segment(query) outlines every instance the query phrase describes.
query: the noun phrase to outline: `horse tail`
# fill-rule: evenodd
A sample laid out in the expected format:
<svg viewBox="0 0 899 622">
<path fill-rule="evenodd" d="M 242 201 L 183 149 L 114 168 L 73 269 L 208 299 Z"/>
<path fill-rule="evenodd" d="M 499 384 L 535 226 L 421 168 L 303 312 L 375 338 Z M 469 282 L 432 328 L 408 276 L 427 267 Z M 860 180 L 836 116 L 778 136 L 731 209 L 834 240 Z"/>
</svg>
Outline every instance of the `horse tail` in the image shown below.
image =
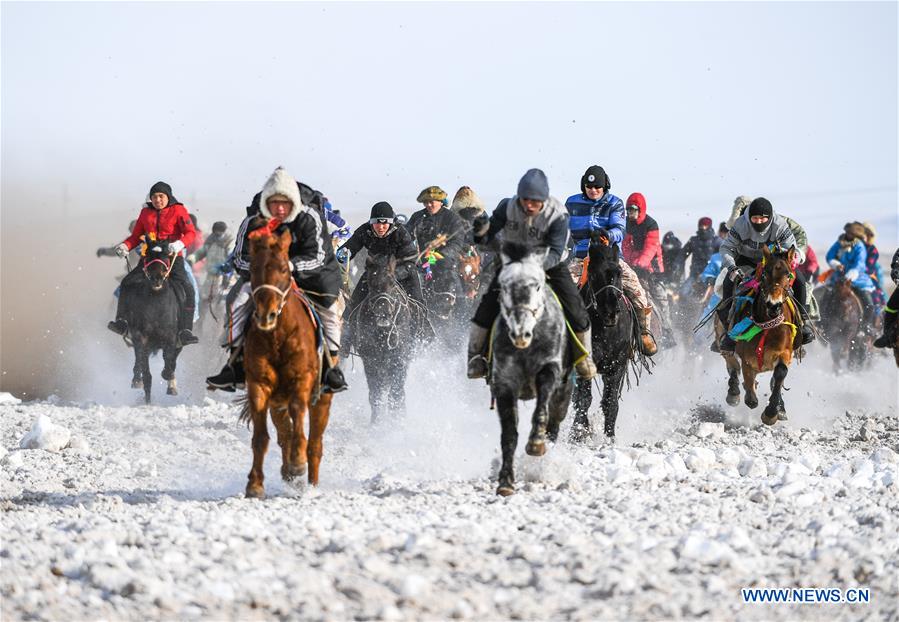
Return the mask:
<svg viewBox="0 0 899 622">
<path fill-rule="evenodd" d="M 241 396 L 234 399 L 233 403 L 239 406 L 240 410 L 238 420 L 239 423 L 245 423 L 249 429 L 251 422 L 251 413 L 248 393 Z"/>
</svg>

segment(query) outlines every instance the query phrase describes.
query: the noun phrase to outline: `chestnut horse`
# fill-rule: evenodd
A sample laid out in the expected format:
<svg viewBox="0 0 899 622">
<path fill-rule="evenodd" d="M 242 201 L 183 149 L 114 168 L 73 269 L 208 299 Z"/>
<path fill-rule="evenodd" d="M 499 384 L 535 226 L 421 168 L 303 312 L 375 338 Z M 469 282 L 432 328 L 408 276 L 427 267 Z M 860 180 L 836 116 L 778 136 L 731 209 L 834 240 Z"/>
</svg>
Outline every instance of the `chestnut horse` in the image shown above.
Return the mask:
<svg viewBox="0 0 899 622">
<path fill-rule="evenodd" d="M 253 465 L 248 477 L 246 497 L 263 498 L 265 494 L 263 464 L 269 441 L 267 414 L 271 413 L 282 455 L 281 475 L 286 482 L 307 472 L 309 484 L 317 485 L 323 448 L 322 438 L 329 419 L 332 394 L 320 392 L 321 359 L 316 342 L 316 328 L 307 306 L 301 299 L 302 293 L 295 287 L 289 264 L 290 231 L 279 235 L 263 229 L 250 235 L 250 266 L 252 293 L 255 310 L 245 338 L 245 358 L 247 401 L 241 419 L 252 424 Z M 309 440 L 304 433 L 304 416 L 309 412 Z"/>
<path fill-rule="evenodd" d="M 480 282 L 479 277 L 481 269 L 481 257 L 474 246 L 470 246 L 467 253 L 460 255 L 458 267 L 459 275 L 463 285 L 463 290 L 467 299 L 472 300 L 476 298 L 479 292 Z"/>
<path fill-rule="evenodd" d="M 758 286 L 752 305 L 750 317 L 755 335 L 747 340 L 738 340 L 733 354 L 723 353 L 729 375 L 728 404 L 734 406 L 739 402 L 739 389 L 737 375 L 742 366 L 745 405 L 754 409 L 759 405 L 756 390 L 758 374 L 773 371 L 769 401 L 761 416 L 762 423 L 773 425 L 780 419 L 786 419 L 782 390 L 797 338 L 799 316 L 794 302 L 790 300 L 789 285 L 794 275 L 790 270 L 796 250 L 792 248 L 785 254 L 772 254 L 767 247 L 763 247 L 764 258 L 756 271 Z"/>
</svg>

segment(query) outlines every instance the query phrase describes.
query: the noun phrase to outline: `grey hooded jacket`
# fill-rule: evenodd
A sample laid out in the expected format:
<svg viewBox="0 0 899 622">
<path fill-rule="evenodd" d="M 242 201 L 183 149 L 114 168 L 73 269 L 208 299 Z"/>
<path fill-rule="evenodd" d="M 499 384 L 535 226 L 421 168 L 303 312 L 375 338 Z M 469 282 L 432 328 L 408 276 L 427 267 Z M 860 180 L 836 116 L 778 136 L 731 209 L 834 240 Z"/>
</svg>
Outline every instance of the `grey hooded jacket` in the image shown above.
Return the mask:
<svg viewBox="0 0 899 622">
<path fill-rule="evenodd" d="M 775 244 L 786 250 L 792 247 L 798 247 L 796 240 L 785 218 L 777 214 L 773 215 L 766 230 L 760 234 L 753 228 L 746 212 L 737 219 L 720 248 L 722 260 L 722 267 L 726 269 L 737 264 L 737 259 L 741 256 L 752 260 L 757 264 L 763 256 L 763 247 L 770 244 Z"/>
</svg>

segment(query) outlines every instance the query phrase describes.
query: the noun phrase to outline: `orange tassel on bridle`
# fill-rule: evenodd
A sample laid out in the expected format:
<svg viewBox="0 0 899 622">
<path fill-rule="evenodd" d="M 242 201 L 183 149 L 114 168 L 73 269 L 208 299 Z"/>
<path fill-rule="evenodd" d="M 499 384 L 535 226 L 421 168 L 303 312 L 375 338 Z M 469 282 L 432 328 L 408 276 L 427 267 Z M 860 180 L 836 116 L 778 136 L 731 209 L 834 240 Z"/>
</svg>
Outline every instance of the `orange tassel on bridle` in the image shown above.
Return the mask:
<svg viewBox="0 0 899 622">
<path fill-rule="evenodd" d="M 254 230 L 248 234 L 248 239 L 253 239 L 270 236 L 282 223 L 281 219 L 271 218 L 266 225 Z"/>
</svg>

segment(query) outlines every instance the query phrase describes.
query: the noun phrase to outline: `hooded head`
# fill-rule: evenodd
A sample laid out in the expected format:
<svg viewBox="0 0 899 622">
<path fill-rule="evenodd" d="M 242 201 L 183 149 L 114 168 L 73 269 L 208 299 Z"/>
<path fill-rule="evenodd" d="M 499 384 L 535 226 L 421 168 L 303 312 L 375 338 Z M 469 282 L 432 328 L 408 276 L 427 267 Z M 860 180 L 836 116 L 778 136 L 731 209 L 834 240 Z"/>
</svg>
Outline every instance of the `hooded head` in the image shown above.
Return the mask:
<svg viewBox="0 0 899 622">
<path fill-rule="evenodd" d="M 546 202 L 549 198 L 549 189 L 548 180 L 545 174 L 541 169 L 534 168 L 527 171 L 522 177 L 519 182 L 517 190 L 517 196 L 522 199 L 527 199 Z"/>
<path fill-rule="evenodd" d="M 746 215 L 752 229 L 759 234 L 765 234 L 772 225 L 774 217 L 773 205 L 765 197 L 758 197 L 751 202 L 747 210 Z M 760 223 L 753 222 L 753 217 L 766 217 L 765 221 Z"/>
<path fill-rule="evenodd" d="M 635 207 L 637 212 L 636 219 L 636 224 L 642 224 L 646 217 L 646 202 L 644 197 L 641 193 L 635 192 L 628 197 L 626 204 L 626 208 L 629 218 Z"/>
<path fill-rule="evenodd" d="M 451 207 L 452 211 L 458 213 L 465 210 L 475 215 L 485 212 L 485 208 L 483 203 L 476 193 L 469 186 L 461 186 L 455 194 Z"/>
<path fill-rule="evenodd" d="M 603 188 L 604 192 L 608 192 L 610 188 L 610 181 L 608 176 L 602 167 L 598 165 L 591 165 L 582 176 L 580 183 L 581 192 L 584 193 L 588 184 Z"/>
<path fill-rule="evenodd" d="M 662 245 L 663 249 L 668 250 L 679 249 L 683 246 L 673 231 L 668 231 L 664 236 L 662 241 Z"/>
<path fill-rule="evenodd" d="M 260 194 L 259 208 L 262 215 L 268 218 L 273 218 L 268 206 L 269 199 L 278 199 L 290 201 L 292 205 L 292 209 L 282 221 L 286 223 L 292 222 L 299 214 L 302 204 L 297 183 L 282 167 L 278 167 L 267 180 Z"/>
</svg>

